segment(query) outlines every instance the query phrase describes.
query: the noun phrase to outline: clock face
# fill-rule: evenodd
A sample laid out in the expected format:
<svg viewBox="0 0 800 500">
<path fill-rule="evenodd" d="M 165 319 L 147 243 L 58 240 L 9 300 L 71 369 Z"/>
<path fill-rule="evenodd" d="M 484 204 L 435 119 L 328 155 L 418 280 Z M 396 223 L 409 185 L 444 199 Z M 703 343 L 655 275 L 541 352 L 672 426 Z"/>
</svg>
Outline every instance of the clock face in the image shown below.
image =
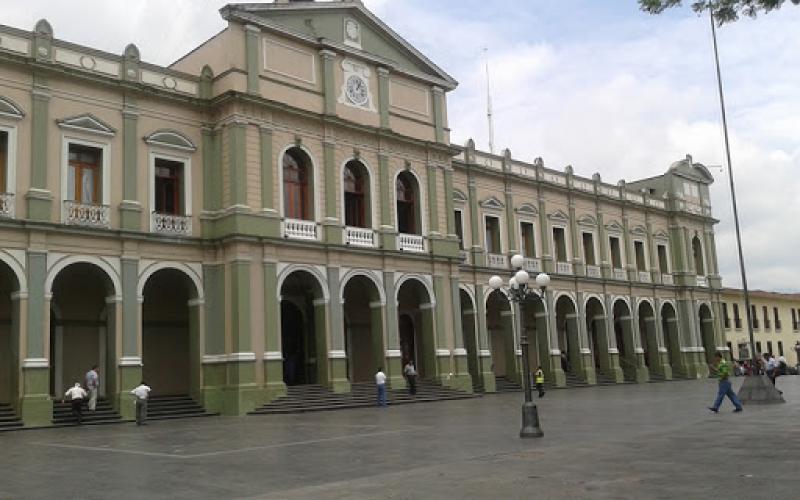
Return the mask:
<svg viewBox="0 0 800 500">
<path fill-rule="evenodd" d="M 352 75 L 348 77 L 346 85 L 346 95 L 350 102 L 356 105 L 361 106 L 366 105 L 368 101 L 368 90 L 366 81 L 361 77 L 357 75 Z"/>
<path fill-rule="evenodd" d="M 345 30 L 347 38 L 352 41 L 358 41 L 358 26 L 355 22 L 351 21 L 347 21 L 345 25 Z"/>
</svg>

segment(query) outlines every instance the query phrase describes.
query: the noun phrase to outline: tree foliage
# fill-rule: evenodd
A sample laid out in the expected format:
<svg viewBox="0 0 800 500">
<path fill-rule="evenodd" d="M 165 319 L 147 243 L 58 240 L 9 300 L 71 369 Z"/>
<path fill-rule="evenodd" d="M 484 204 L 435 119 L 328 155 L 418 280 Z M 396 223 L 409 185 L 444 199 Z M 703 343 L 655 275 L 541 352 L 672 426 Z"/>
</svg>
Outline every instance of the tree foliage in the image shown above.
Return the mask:
<svg viewBox="0 0 800 500">
<path fill-rule="evenodd" d="M 699 14 L 711 8 L 719 25 L 737 21 L 742 16 L 754 18 L 760 13 L 768 13 L 781 7 L 787 0 L 694 0 L 690 3 L 692 9 Z M 653 14 L 659 14 L 670 8 L 682 5 L 683 0 L 638 0 L 641 10 Z M 800 5 L 800 0 L 788 0 L 795 5 Z"/>
</svg>

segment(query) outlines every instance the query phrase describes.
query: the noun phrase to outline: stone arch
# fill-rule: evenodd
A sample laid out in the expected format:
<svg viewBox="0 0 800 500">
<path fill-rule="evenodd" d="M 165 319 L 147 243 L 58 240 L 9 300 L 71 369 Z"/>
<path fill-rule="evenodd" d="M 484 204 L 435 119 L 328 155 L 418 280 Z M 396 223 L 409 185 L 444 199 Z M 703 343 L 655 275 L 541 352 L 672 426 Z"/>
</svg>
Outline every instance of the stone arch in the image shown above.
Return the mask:
<svg viewBox="0 0 800 500">
<path fill-rule="evenodd" d="M 9 98 L 0 95 L 0 116 L 7 117 L 5 118 L 19 119 L 23 118 L 25 115 L 22 108 Z"/>
<path fill-rule="evenodd" d="M 362 276 L 372 282 L 375 286 L 378 292 L 379 299 L 382 304 L 386 304 L 386 298 L 381 277 L 371 270 L 358 268 L 348 270 L 342 277 L 340 281 L 339 298 L 343 303 L 344 299 L 344 294 L 347 283 L 354 277 Z"/>
<path fill-rule="evenodd" d="M 202 277 L 190 266 L 185 263 L 173 261 L 162 261 L 150 264 L 140 271 L 137 287 L 137 298 L 142 298 L 145 286 L 150 277 L 157 272 L 164 269 L 172 269 L 183 273 L 192 281 L 195 291 L 195 298 L 199 301 L 204 301 L 204 291 Z"/>
<path fill-rule="evenodd" d="M 606 307 L 605 302 L 603 298 L 600 294 L 592 293 L 588 293 L 584 295 L 584 301 L 583 305 L 585 311 L 589 304 L 589 302 L 593 299 L 597 301 L 600 305 L 604 315 L 606 312 Z"/>
<path fill-rule="evenodd" d="M 563 371 L 576 376 L 584 376 L 582 365 L 580 330 L 578 323 L 578 305 L 573 295 L 568 292 L 560 292 L 554 296 L 555 324 L 559 350 L 561 354 L 560 364 Z"/>
<path fill-rule="evenodd" d="M 18 257 L 13 254 L 9 251 L 0 249 L 0 261 L 6 264 L 12 271 L 16 279 L 17 291 L 21 294 L 26 294 L 28 291 L 27 277 L 25 271 L 25 261 L 19 258 L 24 256 L 22 254 Z"/>
<path fill-rule="evenodd" d="M 104 271 L 108 277 L 114 289 L 114 294 L 118 299 L 122 294 L 121 280 L 118 272 L 111 263 L 108 262 L 105 258 L 101 257 L 82 255 L 71 255 L 62 257 L 49 266 L 47 277 L 45 283 L 45 294 L 48 296 L 52 295 L 52 287 L 56 278 L 61 271 L 72 264 L 84 263 L 94 265 Z"/>
<path fill-rule="evenodd" d="M 402 276 L 397 283 L 396 294 L 398 330 L 398 342 L 400 350 L 401 366 L 411 359 L 415 359 L 418 372 L 422 378 L 432 379 L 441 375 L 436 360 L 438 355 L 436 334 L 435 313 L 436 302 L 431 285 L 427 276 L 408 274 Z"/>
<path fill-rule="evenodd" d="M 419 281 L 426 290 L 429 298 L 429 302 L 432 306 L 436 306 L 436 299 L 430 277 L 424 275 L 412 273 L 403 274 L 397 281 L 395 288 L 395 300 L 398 301 L 399 292 L 402 285 L 406 282 L 412 280 Z"/>
<path fill-rule="evenodd" d="M 320 269 L 315 266 L 303 264 L 289 264 L 280 271 L 278 275 L 277 289 L 279 296 L 285 280 L 288 276 L 297 271 L 304 271 L 312 275 L 316 279 L 321 290 L 322 298 L 326 301 L 330 300 L 328 289 L 328 284 L 326 276 Z"/>
</svg>

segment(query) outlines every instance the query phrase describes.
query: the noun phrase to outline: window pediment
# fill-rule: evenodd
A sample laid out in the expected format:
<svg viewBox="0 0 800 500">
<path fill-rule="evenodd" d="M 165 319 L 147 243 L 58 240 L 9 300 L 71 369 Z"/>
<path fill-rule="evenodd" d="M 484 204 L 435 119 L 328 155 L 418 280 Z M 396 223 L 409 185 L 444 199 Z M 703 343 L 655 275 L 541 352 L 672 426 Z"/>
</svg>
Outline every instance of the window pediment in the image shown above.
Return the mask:
<svg viewBox="0 0 800 500">
<path fill-rule="evenodd" d="M 538 216 L 539 212 L 537 207 L 529 203 L 525 203 L 515 209 L 516 213 L 522 215 L 534 216 Z"/>
<path fill-rule="evenodd" d="M 624 227 L 615 220 L 614 220 L 607 224 L 606 226 L 606 230 L 611 233 L 618 233 L 620 234 L 624 232 Z"/>
<path fill-rule="evenodd" d="M 10 118 L 15 119 L 20 119 L 24 117 L 24 114 L 20 107 L 18 106 L 10 100 L 2 97 L 0 97 L 0 117 Z"/>
<path fill-rule="evenodd" d="M 641 225 L 638 225 L 631 230 L 631 234 L 637 236 L 646 237 L 647 235 L 647 231 L 645 227 Z"/>
<path fill-rule="evenodd" d="M 597 225 L 597 220 L 592 216 L 587 214 L 582 216 L 578 219 L 578 224 L 582 226 L 589 227 L 596 227 Z"/>
<path fill-rule="evenodd" d="M 453 191 L 453 198 L 454 202 L 461 203 L 466 203 L 468 200 L 468 198 L 461 190 L 455 189 Z"/>
<path fill-rule="evenodd" d="M 658 240 L 662 240 L 667 241 L 669 240 L 669 236 L 665 231 L 661 230 L 659 230 L 654 234 L 654 238 Z"/>
<path fill-rule="evenodd" d="M 144 137 L 144 140 L 148 145 L 176 149 L 183 151 L 195 152 L 197 148 L 192 141 L 182 134 L 178 132 L 170 130 L 158 130 Z"/>
<path fill-rule="evenodd" d="M 92 114 L 84 114 L 68 118 L 56 120 L 59 127 L 63 129 L 73 130 L 86 133 L 108 137 L 113 137 L 116 133 L 115 129 Z"/>
<path fill-rule="evenodd" d="M 559 209 L 554 212 L 548 215 L 548 217 L 552 222 L 566 224 L 569 222 L 569 217 L 563 210 Z"/>
<path fill-rule="evenodd" d="M 504 208 L 504 204 L 500 200 L 493 196 L 480 202 L 480 207 L 489 210 L 501 210 Z"/>
</svg>

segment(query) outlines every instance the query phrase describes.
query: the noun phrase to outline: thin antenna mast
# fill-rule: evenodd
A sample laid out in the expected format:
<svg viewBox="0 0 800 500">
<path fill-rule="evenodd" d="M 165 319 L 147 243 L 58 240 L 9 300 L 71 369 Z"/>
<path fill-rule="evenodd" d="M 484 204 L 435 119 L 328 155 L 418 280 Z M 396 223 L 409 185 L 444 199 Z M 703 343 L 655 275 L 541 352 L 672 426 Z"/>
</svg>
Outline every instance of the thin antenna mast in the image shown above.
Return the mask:
<svg viewBox="0 0 800 500">
<path fill-rule="evenodd" d="M 493 120 L 492 103 L 490 81 L 490 77 L 488 55 L 488 48 L 484 48 L 486 78 L 487 92 L 487 114 L 489 138 L 489 152 L 494 155 L 494 133 Z"/>
</svg>

